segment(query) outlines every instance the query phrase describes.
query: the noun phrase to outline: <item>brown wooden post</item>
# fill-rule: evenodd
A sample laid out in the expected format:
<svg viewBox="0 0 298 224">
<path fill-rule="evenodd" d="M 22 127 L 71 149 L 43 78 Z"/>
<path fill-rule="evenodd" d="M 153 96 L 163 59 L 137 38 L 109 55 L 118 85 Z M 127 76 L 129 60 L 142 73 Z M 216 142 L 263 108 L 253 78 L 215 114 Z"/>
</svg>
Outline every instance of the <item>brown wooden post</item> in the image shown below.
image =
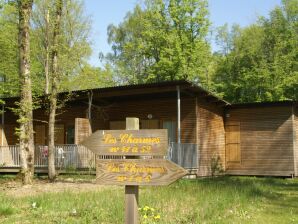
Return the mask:
<svg viewBox="0 0 298 224">
<path fill-rule="evenodd" d="M 139 222 L 138 209 L 138 201 L 139 187 L 137 186 L 125 186 L 125 223 L 128 224 L 138 224 Z M 139 119 L 137 118 L 126 118 L 126 130 L 139 130 Z M 126 156 L 127 159 L 134 159 L 139 158 L 136 156 Z"/>
</svg>

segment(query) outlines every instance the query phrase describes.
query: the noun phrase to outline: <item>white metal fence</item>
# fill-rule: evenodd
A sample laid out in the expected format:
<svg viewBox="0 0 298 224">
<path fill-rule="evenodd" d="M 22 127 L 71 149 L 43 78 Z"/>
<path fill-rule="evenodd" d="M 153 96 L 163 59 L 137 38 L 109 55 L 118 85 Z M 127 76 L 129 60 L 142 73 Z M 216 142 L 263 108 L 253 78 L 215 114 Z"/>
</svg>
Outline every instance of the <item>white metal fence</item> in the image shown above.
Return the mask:
<svg viewBox="0 0 298 224">
<path fill-rule="evenodd" d="M 180 143 L 171 142 L 170 145 L 169 154 L 168 156 L 170 160 L 183 167 L 187 169 L 197 169 L 198 167 L 199 155 L 198 144 L 188 143 Z"/>
<path fill-rule="evenodd" d="M 91 169 L 95 168 L 95 154 L 83 146 L 79 145 L 55 145 L 55 167 L 63 169 L 79 169 L 77 168 L 85 169 Z M 20 161 L 19 146 L 12 145 L 14 146 L 0 146 L 0 167 L 10 167 L 15 168 L 20 167 Z M 36 145 L 35 148 L 35 155 L 34 160 L 35 167 L 47 167 L 48 163 L 48 147 L 43 145 Z"/>
<path fill-rule="evenodd" d="M 95 161 L 96 157 L 94 153 L 85 147 L 81 145 L 55 145 L 55 166 L 59 169 L 95 169 Z M 169 149 L 168 159 L 187 169 L 194 169 L 198 168 L 198 157 L 199 153 L 197 144 L 185 143 L 180 144 L 171 142 Z M 12 145 L 10 146 L 0 146 L 0 167 L 9 168 L 20 168 L 20 163 L 19 146 Z M 47 167 L 48 163 L 48 147 L 43 145 L 36 145 L 35 148 L 35 167 L 38 168 Z M 97 158 L 104 159 L 120 159 L 124 156 L 97 156 Z"/>
</svg>

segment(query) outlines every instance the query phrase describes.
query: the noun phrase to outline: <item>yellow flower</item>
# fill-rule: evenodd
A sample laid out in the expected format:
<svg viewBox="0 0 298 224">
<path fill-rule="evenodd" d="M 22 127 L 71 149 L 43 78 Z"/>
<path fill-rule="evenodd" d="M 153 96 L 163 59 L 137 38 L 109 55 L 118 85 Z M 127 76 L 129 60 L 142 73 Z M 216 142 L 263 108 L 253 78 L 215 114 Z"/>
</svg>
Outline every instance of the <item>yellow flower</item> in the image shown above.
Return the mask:
<svg viewBox="0 0 298 224">
<path fill-rule="evenodd" d="M 159 214 L 155 216 L 154 215 L 154 219 L 160 219 L 160 215 Z"/>
</svg>

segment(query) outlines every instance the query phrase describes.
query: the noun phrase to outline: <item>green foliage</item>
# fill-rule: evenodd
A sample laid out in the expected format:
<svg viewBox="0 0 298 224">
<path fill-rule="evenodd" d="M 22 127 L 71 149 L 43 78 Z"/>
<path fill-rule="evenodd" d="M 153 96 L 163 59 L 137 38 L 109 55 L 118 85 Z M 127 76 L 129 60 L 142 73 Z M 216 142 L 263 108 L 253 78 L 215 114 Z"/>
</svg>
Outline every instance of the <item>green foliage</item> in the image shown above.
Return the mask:
<svg viewBox="0 0 298 224">
<path fill-rule="evenodd" d="M 59 45 L 60 53 L 59 58 L 60 62 L 59 71 L 61 75 L 61 83 L 59 91 L 64 91 L 80 89 L 85 87 L 89 88 L 89 83 L 93 83 L 93 87 L 111 85 L 111 76 L 110 68 L 107 67 L 103 69 L 93 68 L 86 62 L 91 53 L 91 43 L 89 39 L 89 35 L 91 30 L 91 23 L 90 16 L 86 15 L 84 5 L 82 0 L 76 0 L 74 1 L 66 0 L 64 5 L 61 28 L 62 33 L 59 37 Z M 44 94 L 46 80 L 45 75 L 46 47 L 47 45 L 51 51 L 54 20 L 54 0 L 35 0 L 33 8 L 30 35 L 31 59 L 31 69 L 32 87 L 33 95 L 38 96 Z M 18 16 L 17 5 L 4 1 L 0 1 L 0 16 L 0 75 L 6 77 L 6 83 L 1 83 L 0 96 L 13 96 L 19 94 L 19 83 L 18 66 L 19 62 L 18 55 Z M 49 13 L 49 24 L 46 23 L 48 11 Z M 48 36 L 45 34 L 48 28 Z M 106 78 L 102 82 L 101 78 Z"/>
<path fill-rule="evenodd" d="M 217 92 L 223 95 L 228 101 L 233 102 L 273 101 L 290 99 L 297 100 L 298 96 L 298 24 L 297 20 L 298 12 L 298 0 L 284 0 L 281 8 L 277 7 L 270 12 L 270 18 L 260 17 L 257 23 L 244 28 L 240 28 L 235 25 L 230 32 L 226 25 L 220 28 L 218 33 L 217 40 L 221 43 L 222 51 L 220 55 L 214 56 L 218 62 L 216 73 L 213 79 Z"/>
<path fill-rule="evenodd" d="M 116 84 L 113 79 L 112 71 L 110 65 L 106 64 L 104 68 L 103 69 L 101 68 L 93 67 L 87 64 L 85 64 L 82 68 L 77 75 L 70 77 L 61 84 L 62 85 L 61 89 L 76 90 L 80 90 L 97 88 L 104 87 L 114 86 Z"/>
<path fill-rule="evenodd" d="M 3 6 L 0 12 L 0 31 L 1 29 L 0 36 L 0 75 L 5 77 L 5 82 L 1 84 L 0 92 L 0 96 L 6 96 L 17 95 L 19 91 L 18 66 L 18 32 L 17 24 L 18 20 L 18 12 L 16 6 L 12 4 L 4 3 L 3 1 L 2 6 Z"/>
<path fill-rule="evenodd" d="M 73 86 L 70 80 L 75 79 L 84 67 L 85 65 L 88 66 L 87 61 L 88 57 L 92 54 L 89 37 L 91 26 L 91 21 L 84 11 L 84 5 L 82 0 L 69 1 L 69 0 L 65 1 L 62 14 L 61 25 L 61 33 L 59 34 L 58 45 L 54 46 L 52 38 L 54 30 L 55 14 L 55 0 L 39 0 L 35 2 L 35 9 L 33 14 L 34 39 L 33 43 L 35 51 L 34 56 L 36 78 L 34 82 L 35 86 L 39 86 L 39 92 L 43 93 L 46 81 L 45 77 L 46 61 L 47 55 L 56 48 L 59 50 L 59 91 L 66 91 L 79 88 L 80 87 Z M 89 79 L 85 79 L 80 81 L 85 84 Z M 41 82 L 44 85 L 37 85 Z M 49 68 L 51 65 L 49 61 Z M 47 21 L 47 15 L 48 17 L 48 24 Z"/>
<path fill-rule="evenodd" d="M 135 7 L 134 11 L 128 14 L 122 23 L 117 26 L 110 25 L 108 29 L 109 39 L 109 43 L 112 45 L 113 53 L 107 56 L 108 60 L 112 63 L 117 81 L 124 83 L 134 83 L 155 82 L 167 80 L 186 79 L 198 82 L 202 85 L 207 85 L 205 73 L 208 68 L 208 62 L 211 57 L 209 45 L 205 39 L 208 33 L 209 23 L 207 5 L 206 0 L 168 0 L 164 1 L 158 0 L 147 1 L 144 8 L 138 5 Z"/>
<path fill-rule="evenodd" d="M 15 210 L 11 207 L 1 207 L 0 210 L 0 217 L 3 216 L 9 216 L 14 214 L 15 212 Z"/>
</svg>

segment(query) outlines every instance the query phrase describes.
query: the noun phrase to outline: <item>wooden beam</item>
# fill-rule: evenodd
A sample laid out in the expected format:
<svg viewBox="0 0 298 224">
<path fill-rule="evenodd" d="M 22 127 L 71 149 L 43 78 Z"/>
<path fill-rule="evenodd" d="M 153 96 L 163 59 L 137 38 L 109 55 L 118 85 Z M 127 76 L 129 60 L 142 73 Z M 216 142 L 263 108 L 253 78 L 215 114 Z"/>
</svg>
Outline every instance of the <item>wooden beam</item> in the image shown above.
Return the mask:
<svg viewBox="0 0 298 224">
<path fill-rule="evenodd" d="M 128 224 L 138 224 L 139 222 L 138 209 L 139 187 L 137 185 L 126 185 L 125 188 L 125 223 Z M 139 119 L 137 118 L 126 118 L 126 130 L 139 130 Z M 133 156 L 127 156 L 127 159 L 134 159 L 139 157 Z"/>
</svg>

